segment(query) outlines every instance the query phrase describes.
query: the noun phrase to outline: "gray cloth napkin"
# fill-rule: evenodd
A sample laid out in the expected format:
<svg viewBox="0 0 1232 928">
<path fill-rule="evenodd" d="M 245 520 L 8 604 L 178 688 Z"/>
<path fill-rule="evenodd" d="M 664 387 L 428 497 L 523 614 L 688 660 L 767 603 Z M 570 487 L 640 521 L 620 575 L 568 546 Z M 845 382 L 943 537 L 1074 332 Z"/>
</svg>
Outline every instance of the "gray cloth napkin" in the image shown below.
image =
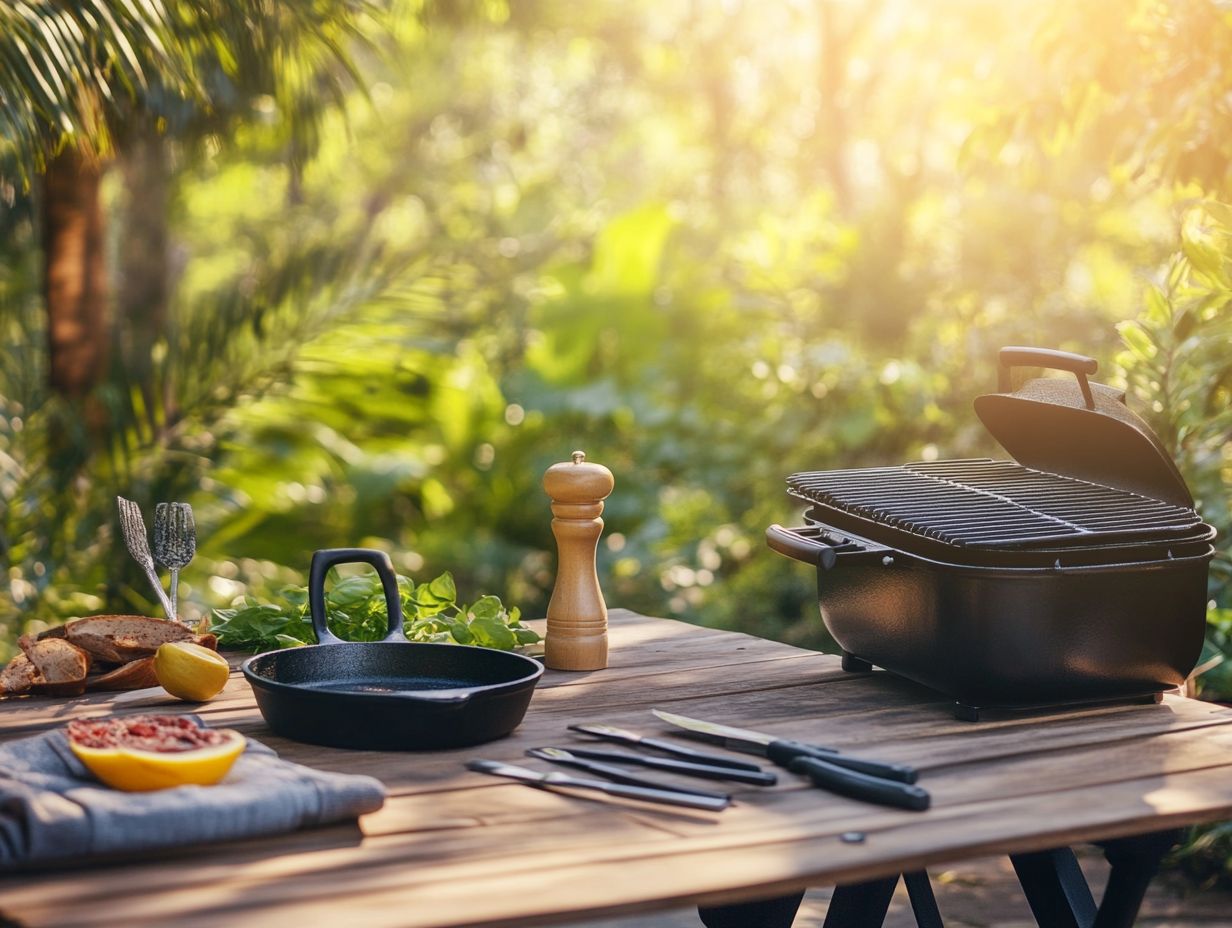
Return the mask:
<svg viewBox="0 0 1232 928">
<path fill-rule="evenodd" d="M 382 807 L 385 789 L 376 778 L 319 771 L 279 759 L 272 749 L 251 739 L 225 779 L 215 786 L 185 786 L 150 792 L 124 792 L 108 788 L 97 781 L 71 751 L 63 731 L 53 731 L 0 745 L 0 870 L 9 870 L 42 862 L 140 851 L 275 834 L 310 826 L 352 819 Z"/>
</svg>

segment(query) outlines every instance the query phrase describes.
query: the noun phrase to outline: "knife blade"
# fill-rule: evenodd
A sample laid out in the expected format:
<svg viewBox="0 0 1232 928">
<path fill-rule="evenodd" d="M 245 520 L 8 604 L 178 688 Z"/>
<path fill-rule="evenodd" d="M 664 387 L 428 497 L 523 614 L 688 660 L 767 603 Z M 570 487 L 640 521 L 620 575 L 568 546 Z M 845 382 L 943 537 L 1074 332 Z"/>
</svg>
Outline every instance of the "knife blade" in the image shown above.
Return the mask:
<svg viewBox="0 0 1232 928">
<path fill-rule="evenodd" d="M 691 761 L 714 766 L 722 766 L 748 770 L 761 771 L 761 767 L 756 764 L 685 748 L 667 741 L 643 736 L 628 730 L 606 725 L 573 724 L 568 726 L 570 730 L 608 741 L 649 748 Z"/>
<path fill-rule="evenodd" d="M 549 747 L 527 749 L 526 755 L 554 763 L 586 771 L 619 783 L 655 789 L 663 789 L 695 795 L 706 796 L 730 801 L 732 797 L 728 794 L 709 790 L 664 784 L 634 774 L 614 764 L 581 757 L 566 749 Z"/>
<path fill-rule="evenodd" d="M 777 737 L 759 732 L 691 718 L 657 709 L 651 710 L 659 719 L 684 730 L 692 736 L 708 742 L 720 744 L 732 750 L 764 756 L 779 766 L 786 767 L 797 757 L 809 757 L 821 760 L 832 766 L 839 767 L 869 776 L 911 785 L 918 780 L 918 772 L 910 766 L 877 761 L 843 755 L 834 749 Z"/>
<path fill-rule="evenodd" d="M 751 785 L 764 786 L 776 785 L 778 778 L 773 772 L 756 771 L 733 767 L 702 764 L 665 757 L 659 757 L 628 752 L 585 748 L 571 744 L 567 750 L 576 756 L 595 760 L 634 765 L 706 779 L 724 780 Z"/>
<path fill-rule="evenodd" d="M 542 773 L 526 768 L 491 760 L 477 759 L 467 762 L 466 767 L 471 770 L 520 781 L 536 787 L 550 789 L 554 787 L 592 790 L 613 796 L 709 811 L 719 811 L 727 807 L 729 802 L 726 798 L 718 799 L 663 789 L 653 789 L 587 779 L 556 772 Z"/>
</svg>

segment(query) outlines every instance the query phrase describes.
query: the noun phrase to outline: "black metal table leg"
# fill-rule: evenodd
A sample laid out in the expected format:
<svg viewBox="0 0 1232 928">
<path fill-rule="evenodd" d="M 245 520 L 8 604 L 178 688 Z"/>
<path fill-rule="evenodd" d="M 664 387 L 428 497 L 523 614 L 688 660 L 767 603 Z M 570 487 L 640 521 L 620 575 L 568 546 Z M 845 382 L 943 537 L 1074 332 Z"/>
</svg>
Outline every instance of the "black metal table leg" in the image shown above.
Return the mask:
<svg viewBox="0 0 1232 928">
<path fill-rule="evenodd" d="M 1111 867 L 1108 883 L 1097 915 L 1094 921 L 1094 928 L 1132 928 L 1145 894 L 1158 869 L 1163 856 L 1179 841 L 1182 833 L 1176 829 L 1099 843 Z"/>
<path fill-rule="evenodd" d="M 1044 928 L 1132 928 L 1144 897 L 1164 855 L 1179 839 L 1180 831 L 1171 830 L 1098 843 L 1111 866 L 1108 882 L 1098 909 L 1072 850 L 1063 848 L 1029 854 L 1011 855 L 1011 859 L 1037 923 Z"/>
<path fill-rule="evenodd" d="M 1036 922 L 1043 928 L 1132 928 L 1144 897 L 1164 855 L 1178 842 L 1182 832 L 1170 830 L 1098 843 L 1111 867 L 1103 898 L 1098 908 L 1073 851 L 1069 847 L 1010 856 Z M 896 877 L 836 887 L 822 928 L 876 928 L 883 924 L 898 881 Z M 733 905 L 698 909 L 705 928 L 790 928 L 802 898 L 802 894 Z M 918 928 L 944 928 L 926 871 L 917 871 L 903 875 Z"/>
<path fill-rule="evenodd" d="M 835 887 L 823 928 L 879 928 L 883 923 L 899 878 L 897 875 L 891 878 Z"/>
<path fill-rule="evenodd" d="M 1090 928 L 1098 910 L 1072 849 L 1060 848 L 1048 851 L 1011 855 L 1011 860 L 1029 905 L 1038 924 L 1047 928 Z"/>
<path fill-rule="evenodd" d="M 699 907 L 698 912 L 701 922 L 708 928 L 790 928 L 804 894 L 802 890 L 795 894 L 763 900 L 712 907 Z"/>
<path fill-rule="evenodd" d="M 917 928 L 943 928 L 943 923 L 929 879 L 926 871 L 915 871 L 903 874 L 916 923 Z"/>
</svg>

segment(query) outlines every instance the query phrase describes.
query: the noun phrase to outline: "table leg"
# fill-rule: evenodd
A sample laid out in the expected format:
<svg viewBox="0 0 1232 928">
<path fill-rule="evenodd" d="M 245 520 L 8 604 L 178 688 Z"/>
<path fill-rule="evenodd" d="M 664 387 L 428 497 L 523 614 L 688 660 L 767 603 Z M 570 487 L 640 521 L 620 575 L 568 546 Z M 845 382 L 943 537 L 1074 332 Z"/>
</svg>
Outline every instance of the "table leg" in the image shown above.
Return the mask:
<svg viewBox="0 0 1232 928">
<path fill-rule="evenodd" d="M 1171 830 L 1098 843 L 1111 866 L 1108 882 L 1098 909 L 1072 849 L 1063 848 L 1029 854 L 1011 855 L 1011 859 L 1037 923 L 1046 928 L 1132 928 L 1146 891 L 1164 855 L 1179 839 L 1180 831 Z"/>
<path fill-rule="evenodd" d="M 828 909 L 823 928 L 878 928 L 885 918 L 899 878 L 886 879 L 836 887 Z M 699 908 L 699 915 L 706 928 L 790 928 L 802 897 L 802 893 L 798 895 L 719 907 Z M 918 928 L 944 928 L 927 873 L 922 870 L 903 875 Z"/>
<path fill-rule="evenodd" d="M 943 928 L 943 923 L 929 879 L 926 871 L 916 871 L 903 874 L 916 923 L 917 928 Z"/>
<path fill-rule="evenodd" d="M 1073 851 L 1067 847 L 1046 851 L 1011 855 L 1011 860 L 1029 905 L 1038 924 L 1047 928 L 1090 928 L 1098 910 Z"/>
<path fill-rule="evenodd" d="M 1112 869 L 1093 928 L 1132 928 L 1146 891 L 1163 857 L 1180 839 L 1182 832 L 1177 829 L 1099 843 Z"/>
<path fill-rule="evenodd" d="M 711 907 L 699 907 L 698 912 L 701 922 L 708 928 L 790 928 L 804 894 L 802 890 L 795 894 L 769 899 Z"/>
<path fill-rule="evenodd" d="M 877 928 L 883 924 L 899 877 L 894 877 L 862 883 L 837 886 L 831 898 L 823 928 Z"/>
</svg>

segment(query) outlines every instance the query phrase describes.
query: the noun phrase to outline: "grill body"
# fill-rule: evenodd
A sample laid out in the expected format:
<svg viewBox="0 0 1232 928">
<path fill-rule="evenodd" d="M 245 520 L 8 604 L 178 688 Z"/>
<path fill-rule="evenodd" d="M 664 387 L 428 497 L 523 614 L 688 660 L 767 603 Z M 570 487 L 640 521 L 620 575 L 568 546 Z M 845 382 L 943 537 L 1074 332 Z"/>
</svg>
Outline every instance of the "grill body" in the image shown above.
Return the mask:
<svg viewBox="0 0 1232 928">
<path fill-rule="evenodd" d="M 952 696 L 962 717 L 977 718 L 981 708 L 1027 708 L 1152 696 L 1183 683 L 1199 658 L 1204 638 L 1208 572 L 1215 529 L 1203 522 L 1183 478 L 1148 425 L 1125 406 L 1123 392 L 1086 380 L 1098 368 L 1094 359 L 1045 349 L 1011 347 L 1000 350 L 999 392 L 975 399 L 975 412 L 1015 461 L 959 460 L 795 474 L 788 479 L 788 492 L 811 506 L 801 529 L 768 528 L 769 547 L 818 567 L 819 612 L 851 670 L 879 666 Z M 1011 389 L 1011 370 L 1018 365 L 1069 371 L 1077 380 L 1042 378 Z"/>
<path fill-rule="evenodd" d="M 800 559 L 814 558 L 808 547 L 817 542 L 839 553 L 832 568 L 818 567 L 818 603 L 823 623 L 844 652 L 849 668 L 862 662 L 884 668 L 950 696 L 961 717 L 975 718 L 983 708 L 1019 709 L 1147 696 L 1181 685 L 1199 657 L 1205 633 L 1206 582 L 1210 548 L 1179 558 L 1073 567 L 1002 568 L 949 564 L 919 557 L 816 525 L 795 530 Z"/>
</svg>

